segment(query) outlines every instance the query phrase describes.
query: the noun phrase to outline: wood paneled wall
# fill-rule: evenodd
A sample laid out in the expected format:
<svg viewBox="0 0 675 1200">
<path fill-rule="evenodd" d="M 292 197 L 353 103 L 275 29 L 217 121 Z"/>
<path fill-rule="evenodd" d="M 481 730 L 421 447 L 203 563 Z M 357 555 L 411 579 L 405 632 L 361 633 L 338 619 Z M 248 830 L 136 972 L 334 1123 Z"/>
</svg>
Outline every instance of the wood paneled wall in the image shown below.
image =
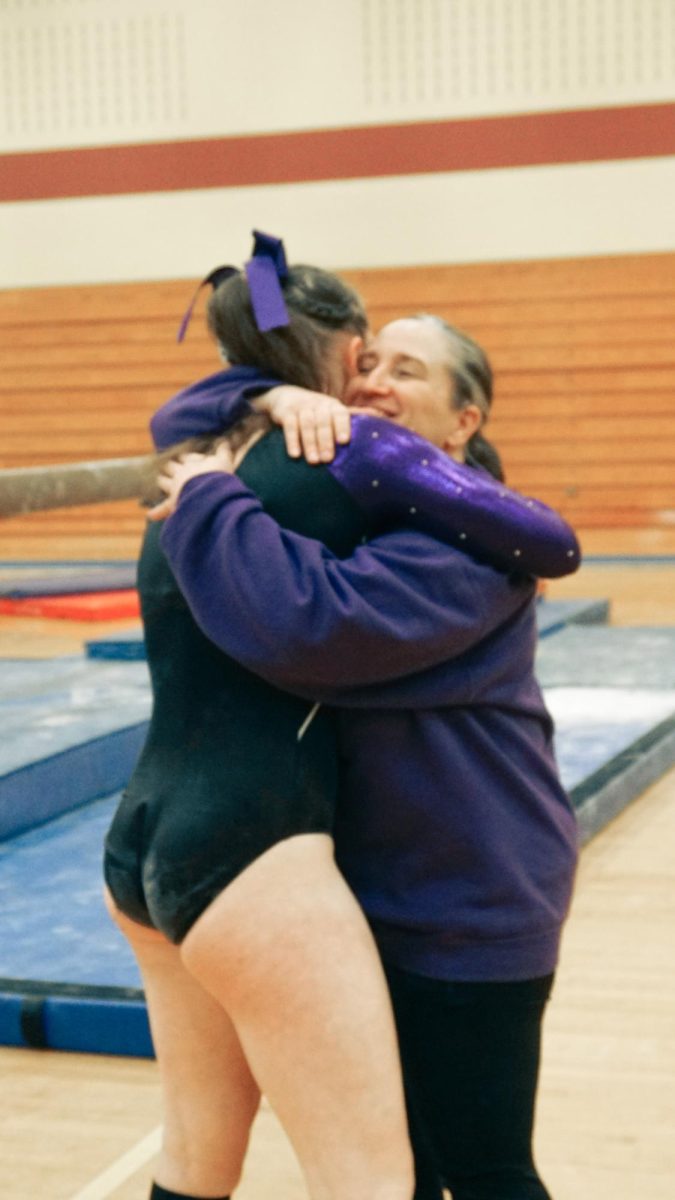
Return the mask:
<svg viewBox="0 0 675 1200">
<path fill-rule="evenodd" d="M 501 451 L 510 484 L 557 507 L 595 547 L 618 530 L 637 536 L 641 549 L 675 548 L 675 254 L 657 255 L 447 266 L 345 272 L 366 300 L 374 328 L 396 315 L 423 310 L 437 312 L 475 337 L 489 352 L 496 374 L 495 408 L 488 432 Z M 150 413 L 179 388 L 218 367 L 217 355 L 205 332 L 200 304 L 184 344 L 175 344 L 176 327 L 191 295 L 191 281 L 179 281 L 8 291 L 0 294 L 0 466 L 15 466 L 141 454 L 149 449 L 147 426 Z M 144 521 L 137 505 L 126 502 L 12 518 L 0 525 L 0 558 L 134 556 Z"/>
</svg>

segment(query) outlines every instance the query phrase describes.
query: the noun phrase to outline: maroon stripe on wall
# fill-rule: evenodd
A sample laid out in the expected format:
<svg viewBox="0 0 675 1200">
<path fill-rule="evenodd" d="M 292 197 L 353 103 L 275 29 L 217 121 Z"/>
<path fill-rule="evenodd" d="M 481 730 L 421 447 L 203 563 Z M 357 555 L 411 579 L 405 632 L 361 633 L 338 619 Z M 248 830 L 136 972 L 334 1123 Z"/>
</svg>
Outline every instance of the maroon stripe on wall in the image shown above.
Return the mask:
<svg viewBox="0 0 675 1200">
<path fill-rule="evenodd" d="M 0 201 L 15 201 L 319 181 L 651 157 L 675 154 L 675 104 L 660 104 L 536 113 L 445 121 L 387 125 L 33 152 L 0 155 Z"/>
</svg>

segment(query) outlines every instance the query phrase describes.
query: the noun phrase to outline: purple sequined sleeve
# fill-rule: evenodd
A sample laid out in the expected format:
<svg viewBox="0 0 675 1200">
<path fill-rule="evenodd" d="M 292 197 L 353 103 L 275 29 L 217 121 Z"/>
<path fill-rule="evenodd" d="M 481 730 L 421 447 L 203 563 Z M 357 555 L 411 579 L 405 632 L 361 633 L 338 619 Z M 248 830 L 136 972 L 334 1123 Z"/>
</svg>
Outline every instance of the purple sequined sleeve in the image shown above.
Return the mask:
<svg viewBox="0 0 675 1200">
<path fill-rule="evenodd" d="M 335 478 L 376 522 L 419 529 L 506 570 L 515 570 L 550 579 L 573 573 L 580 564 L 580 548 L 573 530 L 561 516 L 540 501 L 525 497 L 496 481 L 484 471 L 460 464 L 416 434 L 380 418 L 353 416 L 351 443 L 339 448 L 330 469 Z"/>
</svg>

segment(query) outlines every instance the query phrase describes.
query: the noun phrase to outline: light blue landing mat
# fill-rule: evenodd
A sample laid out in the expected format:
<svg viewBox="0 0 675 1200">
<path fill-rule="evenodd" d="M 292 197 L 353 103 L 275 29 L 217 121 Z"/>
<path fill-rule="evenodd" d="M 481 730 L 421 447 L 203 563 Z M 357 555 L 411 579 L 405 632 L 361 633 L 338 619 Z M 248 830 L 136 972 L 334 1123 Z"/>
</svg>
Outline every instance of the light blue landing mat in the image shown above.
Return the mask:
<svg viewBox="0 0 675 1200">
<path fill-rule="evenodd" d="M 537 674 L 543 686 L 634 687 L 640 689 L 675 688 L 675 627 L 595 627 L 568 626 L 552 637 L 539 642 L 537 653 Z"/>
<path fill-rule="evenodd" d="M 582 843 L 587 841 L 675 763 L 675 690 L 651 690 L 612 688 L 561 688 L 545 689 L 546 701 L 556 724 L 555 747 L 561 776 L 577 811 Z"/>
<path fill-rule="evenodd" d="M 623 627 L 571 625 L 537 643 L 536 672 L 556 722 L 561 771 L 577 808 L 583 839 L 589 838 L 675 763 L 675 627 Z M 595 765 L 591 774 L 587 768 L 591 759 Z"/>
<path fill-rule="evenodd" d="M 537 603 L 537 624 L 539 637 L 547 637 L 569 625 L 605 624 L 609 619 L 610 607 L 609 601 L 603 599 L 551 600 L 540 598 Z"/>
<path fill-rule="evenodd" d="M 146 663 L 98 663 L 79 657 L 44 660 L 5 660 L 0 663 L 0 718 L 3 734 L 0 750 L 0 840 L 123 786 L 127 780 L 145 736 L 151 705 L 148 673 Z"/>
</svg>

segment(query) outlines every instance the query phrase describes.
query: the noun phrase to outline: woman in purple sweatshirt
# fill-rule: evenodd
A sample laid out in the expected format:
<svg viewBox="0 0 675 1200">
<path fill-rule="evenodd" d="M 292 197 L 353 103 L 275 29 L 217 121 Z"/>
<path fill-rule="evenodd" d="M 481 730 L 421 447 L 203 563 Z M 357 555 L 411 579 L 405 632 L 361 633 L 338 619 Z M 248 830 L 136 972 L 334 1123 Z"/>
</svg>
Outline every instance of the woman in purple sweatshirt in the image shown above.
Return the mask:
<svg viewBox="0 0 675 1200">
<path fill-rule="evenodd" d="M 406 433 L 405 481 L 415 479 L 423 501 L 409 505 L 408 527 L 381 533 L 346 558 L 278 526 L 248 489 L 214 458 L 174 468 L 167 486 L 180 499 L 161 539 L 189 605 L 207 635 L 248 668 L 294 694 L 339 708 L 340 785 L 335 833 L 338 862 L 366 912 L 385 964 L 397 1015 L 420 1200 L 438 1200 L 445 1186 L 456 1200 L 541 1200 L 548 1195 L 533 1163 L 531 1142 L 542 1022 L 577 860 L 575 818 L 560 783 L 552 751 L 552 726 L 532 671 L 536 633 L 533 581 L 499 572 L 449 545 L 430 537 L 424 523 L 433 508 L 424 492 L 438 451 Z M 468 441 L 453 413 L 453 395 L 471 403 L 482 386 L 472 350 L 470 366 L 461 336 L 433 318 L 392 323 L 362 351 L 348 395 L 404 428 L 418 429 L 458 456 Z M 167 425 L 195 422 L 200 403 L 204 428 L 239 404 L 254 381 L 213 376 L 199 396 L 184 393 L 155 418 L 154 427 L 166 441 Z M 380 494 L 384 471 L 358 465 L 384 426 L 364 417 L 355 419 L 351 451 L 339 450 L 331 471 L 363 499 Z M 511 532 L 501 538 L 502 565 L 522 562 L 524 550 Z M 493 514 L 510 494 L 494 489 Z M 569 540 L 563 552 L 574 567 L 577 552 Z M 466 529 L 455 527 L 457 546 L 467 545 Z"/>
</svg>

